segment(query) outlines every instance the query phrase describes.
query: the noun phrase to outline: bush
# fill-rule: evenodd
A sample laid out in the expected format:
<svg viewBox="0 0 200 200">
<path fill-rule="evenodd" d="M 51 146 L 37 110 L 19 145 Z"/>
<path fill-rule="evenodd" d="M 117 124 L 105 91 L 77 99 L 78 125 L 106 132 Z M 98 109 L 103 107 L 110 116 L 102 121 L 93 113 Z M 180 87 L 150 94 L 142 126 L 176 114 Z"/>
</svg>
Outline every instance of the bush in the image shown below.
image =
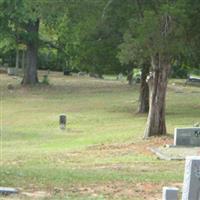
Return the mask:
<svg viewBox="0 0 200 200">
<path fill-rule="evenodd" d="M 199 77 L 200 73 L 200 70 L 198 69 L 194 69 L 191 73 L 191 74 L 198 75 Z"/>
<path fill-rule="evenodd" d="M 133 79 L 135 83 L 140 83 L 141 79 L 141 69 L 134 69 L 133 72 Z"/>
<path fill-rule="evenodd" d="M 49 80 L 48 75 L 44 75 L 43 77 L 42 84 L 49 85 Z"/>
<path fill-rule="evenodd" d="M 173 65 L 172 67 L 171 74 L 171 78 L 178 78 L 183 79 L 187 78 L 189 73 L 189 69 L 186 67 L 179 66 L 177 65 Z"/>
</svg>

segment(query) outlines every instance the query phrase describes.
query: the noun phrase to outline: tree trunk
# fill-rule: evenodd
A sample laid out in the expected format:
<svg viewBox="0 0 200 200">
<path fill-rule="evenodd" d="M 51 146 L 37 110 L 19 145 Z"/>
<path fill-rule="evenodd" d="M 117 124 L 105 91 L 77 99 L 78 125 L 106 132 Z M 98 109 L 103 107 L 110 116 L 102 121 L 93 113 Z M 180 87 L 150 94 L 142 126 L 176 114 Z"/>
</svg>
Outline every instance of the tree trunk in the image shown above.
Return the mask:
<svg viewBox="0 0 200 200">
<path fill-rule="evenodd" d="M 16 73 L 18 73 L 19 67 L 19 49 L 17 45 L 16 50 L 16 64 L 15 62 Z"/>
<path fill-rule="evenodd" d="M 129 69 L 131 70 L 128 70 L 127 81 L 128 79 L 128 84 L 131 85 L 133 84 L 133 68 Z"/>
<path fill-rule="evenodd" d="M 64 53 L 63 52 L 61 45 L 57 50 L 57 62 L 56 60 L 57 69 L 62 70 L 66 69 L 66 64 L 65 57 L 66 57 Z"/>
<path fill-rule="evenodd" d="M 22 53 L 22 65 L 21 63 L 22 67 L 22 72 L 25 73 L 25 50 L 23 48 Z"/>
<path fill-rule="evenodd" d="M 147 79 L 149 87 L 150 96 L 149 103 L 149 112 L 148 116 L 146 129 L 145 131 L 144 138 L 146 138 L 152 136 L 164 135 L 168 132 L 166 131 L 165 112 L 165 101 L 167 86 L 169 72 L 171 67 L 170 63 L 170 59 L 166 56 L 158 54 L 157 55 L 152 57 L 152 66 L 153 70 L 150 74 Z"/>
<path fill-rule="evenodd" d="M 133 73 L 129 73 L 131 74 L 128 74 L 127 78 L 129 86 L 130 85 L 134 84 L 133 83 Z"/>
<path fill-rule="evenodd" d="M 139 104 L 138 113 L 148 113 L 149 109 L 149 90 L 148 83 L 146 81 L 147 77 L 149 74 L 149 66 L 148 64 L 144 64 L 142 68 L 141 78 L 140 93 Z"/>
<path fill-rule="evenodd" d="M 29 22 L 27 26 L 27 33 L 29 37 L 27 43 L 26 62 L 26 66 L 24 72 L 24 77 L 22 83 L 24 85 L 33 85 L 37 83 L 38 83 L 37 69 L 37 65 L 38 47 L 38 40 L 39 22 L 39 18 L 38 20 L 34 22 L 32 21 Z"/>
</svg>

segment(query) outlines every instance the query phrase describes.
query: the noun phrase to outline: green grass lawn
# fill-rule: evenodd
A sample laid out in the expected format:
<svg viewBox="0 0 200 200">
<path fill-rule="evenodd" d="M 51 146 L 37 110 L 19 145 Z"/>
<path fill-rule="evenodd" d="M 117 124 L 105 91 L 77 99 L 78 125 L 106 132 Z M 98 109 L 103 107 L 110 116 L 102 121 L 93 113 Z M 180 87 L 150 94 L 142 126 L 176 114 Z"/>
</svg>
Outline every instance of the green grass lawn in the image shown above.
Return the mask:
<svg viewBox="0 0 200 200">
<path fill-rule="evenodd" d="M 1 132 L 1 157 L 0 186 L 10 186 L 18 188 L 23 192 L 27 192 L 33 196 L 20 194 L 10 199 L 74 199 L 81 200 L 126 199 L 141 200 L 145 199 L 152 200 L 160 199 L 162 186 L 181 186 L 183 178 L 184 162 L 176 161 L 161 161 L 148 151 L 148 147 L 172 143 L 172 136 L 174 127 L 190 126 L 199 121 L 200 95 L 200 88 L 189 86 L 185 87 L 180 80 L 170 80 L 167 98 L 167 124 L 169 135 L 161 138 L 153 138 L 147 141 L 142 140 L 147 115 L 137 115 L 138 86 L 129 86 L 124 82 L 113 80 L 101 80 L 84 77 L 65 77 L 58 73 L 51 73 L 50 78 L 50 86 L 41 86 L 30 88 L 21 88 L 20 80 L 0 74 L 0 84 L 2 97 L 1 116 L 2 127 Z M 58 119 L 60 113 L 66 113 L 68 121 L 67 130 L 63 131 L 59 130 Z M 9 83 L 15 86 L 13 92 L 6 89 Z M 47 197 L 39 196 L 38 191 L 44 192 Z"/>
</svg>

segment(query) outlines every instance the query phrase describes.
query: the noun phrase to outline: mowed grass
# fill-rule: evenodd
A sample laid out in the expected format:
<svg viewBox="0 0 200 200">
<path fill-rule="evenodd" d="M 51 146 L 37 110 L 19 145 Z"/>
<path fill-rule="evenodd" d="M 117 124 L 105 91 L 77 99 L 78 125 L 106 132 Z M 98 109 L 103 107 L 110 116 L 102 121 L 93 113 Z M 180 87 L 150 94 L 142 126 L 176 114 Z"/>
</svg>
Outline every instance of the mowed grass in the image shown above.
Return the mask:
<svg viewBox="0 0 200 200">
<path fill-rule="evenodd" d="M 161 145 L 171 142 L 174 127 L 190 126 L 199 121 L 200 97 L 200 87 L 184 86 L 183 81 L 177 80 L 170 80 L 167 98 L 167 124 L 169 136 L 147 140 L 142 140 L 147 116 L 144 114 L 140 115 L 136 113 L 138 101 L 138 86 L 129 86 L 124 82 L 112 80 L 101 80 L 85 77 L 66 77 L 59 73 L 50 73 L 50 86 L 40 85 L 36 87 L 21 87 L 19 78 L 10 77 L 1 74 L 0 84 L 2 97 L 1 116 L 2 127 L 1 132 L 1 163 L 0 186 L 12 186 L 20 189 L 21 193 L 26 192 L 33 194 L 31 197 L 20 194 L 11 198 L 16 199 L 114 199 L 132 199 L 136 200 L 151 199 L 160 199 L 163 185 L 176 185 L 180 186 L 183 178 L 184 162 L 176 161 L 160 161 L 149 151 L 148 147 Z M 59 129 L 58 120 L 61 113 L 67 113 L 67 130 L 63 131 Z M 37 195 L 36 191 L 44 191 L 47 197 Z M 14 90 L 7 90 L 8 83 L 14 85 Z M 41 76 L 45 72 L 40 72 Z"/>
</svg>

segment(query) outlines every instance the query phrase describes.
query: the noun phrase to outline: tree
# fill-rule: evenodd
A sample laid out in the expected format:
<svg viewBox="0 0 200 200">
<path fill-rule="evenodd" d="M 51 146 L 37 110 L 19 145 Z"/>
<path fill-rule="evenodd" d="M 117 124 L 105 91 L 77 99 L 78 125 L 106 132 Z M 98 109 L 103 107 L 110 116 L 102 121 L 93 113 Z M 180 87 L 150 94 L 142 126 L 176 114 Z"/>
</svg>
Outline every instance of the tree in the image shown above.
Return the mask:
<svg viewBox="0 0 200 200">
<path fill-rule="evenodd" d="M 146 81 L 146 79 L 149 74 L 150 63 L 148 57 L 145 56 L 141 48 L 139 48 L 134 37 L 133 32 L 134 32 L 131 27 L 131 22 L 130 24 L 130 28 L 128 29 L 124 35 L 124 40 L 123 42 L 119 47 L 120 50 L 118 54 L 118 58 L 120 59 L 121 63 L 126 64 L 132 64 L 132 66 L 136 66 L 140 68 L 141 70 L 141 76 L 140 93 L 139 98 L 138 113 L 147 113 L 149 110 L 149 90 L 148 85 Z M 137 49 L 136 47 L 137 45 Z"/>
<path fill-rule="evenodd" d="M 184 64 L 193 68 L 196 68 L 200 70 L 200 34 L 199 36 L 200 28 L 200 19 L 199 21 L 200 15 L 200 6 L 199 1 L 195 0 L 182 0 L 181 3 L 185 10 L 187 20 L 185 20 L 186 34 L 187 34 L 186 39 L 187 37 L 186 43 L 187 41 L 187 48 L 184 54 L 181 55 L 182 61 Z"/>
<path fill-rule="evenodd" d="M 141 68 L 141 78 L 140 91 L 139 104 L 138 109 L 138 113 L 148 113 L 149 109 L 149 89 L 146 79 L 147 81 L 147 77 L 149 74 L 150 66 L 149 62 L 144 62 Z"/>
<path fill-rule="evenodd" d="M 38 83 L 37 66 L 37 62 L 39 37 L 39 25 L 40 21 L 39 18 L 33 21 L 31 20 L 27 23 L 26 27 L 26 30 L 29 38 L 27 39 L 26 43 L 27 47 L 26 58 L 26 66 L 22 83 L 23 85 L 27 85 L 31 84 L 32 85 Z"/>
<path fill-rule="evenodd" d="M 118 45 L 122 43 L 124 31 L 127 29 L 129 23 L 128 20 L 133 14 L 135 8 L 131 6 L 132 0 L 105 0 L 103 1 L 97 1 L 96 8 L 96 15 L 94 16 L 95 22 L 90 30 L 89 34 L 86 36 L 81 46 L 82 49 L 81 54 L 81 62 L 85 64 L 91 70 L 99 74 L 108 73 L 116 73 L 114 74 L 120 73 L 131 74 L 126 72 L 130 70 L 130 65 L 124 65 L 120 63 L 117 57 L 118 51 Z"/>
<path fill-rule="evenodd" d="M 24 72 L 24 76 L 22 82 L 23 85 L 33 85 L 38 83 L 37 69 L 38 57 L 38 51 L 40 40 L 39 36 L 39 32 L 40 22 L 46 22 L 58 13 L 64 8 L 68 5 L 67 2 L 61 0 L 58 2 L 45 0 L 41 1 L 37 0 L 28 0 L 30 1 L 22 0 L 1 0 L 0 5 L 1 14 L 0 19 L 4 22 L 1 28 L 6 30 L 6 34 L 11 34 L 13 33 L 17 35 L 17 42 L 21 43 L 26 45 L 26 66 Z"/>
<path fill-rule="evenodd" d="M 124 37 L 124 42 L 121 46 L 122 52 L 122 58 L 125 53 L 125 58 L 130 58 L 133 60 L 138 60 L 142 63 L 144 67 L 142 71 L 148 73 L 146 66 L 150 69 L 150 73 L 147 79 L 149 90 L 149 110 L 146 128 L 144 138 L 156 135 L 165 135 L 167 132 L 165 118 L 165 100 L 167 87 L 168 77 L 170 71 L 171 65 L 174 61 L 176 56 L 184 53 L 185 37 L 185 26 L 183 22 L 185 21 L 185 10 L 180 1 L 164 1 L 166 0 L 158 1 L 154 1 L 136 0 L 135 2 L 138 9 L 136 17 L 130 20 L 130 27 Z M 143 80 L 142 83 L 145 84 L 146 76 L 142 76 Z M 141 94 L 144 92 L 143 87 L 141 87 Z M 144 97 L 142 99 L 140 94 L 140 100 L 147 98 Z M 151 64 L 151 68 L 149 68 L 150 62 Z M 141 110 L 144 109 L 140 105 Z"/>
<path fill-rule="evenodd" d="M 151 60 L 151 71 L 147 81 L 148 81 L 150 95 L 149 110 L 146 129 L 144 136 L 145 138 L 156 135 L 163 135 L 167 134 L 165 118 L 166 96 L 168 77 L 170 71 L 171 65 L 176 54 L 182 51 L 184 40 L 184 28 L 182 24 L 183 12 L 179 6 L 178 2 L 170 1 L 163 1 L 152 4 L 152 9 L 144 11 L 144 17 L 141 23 L 137 26 L 140 33 L 140 37 L 138 34 L 137 40 L 147 48 L 142 48 L 149 56 Z"/>
</svg>

